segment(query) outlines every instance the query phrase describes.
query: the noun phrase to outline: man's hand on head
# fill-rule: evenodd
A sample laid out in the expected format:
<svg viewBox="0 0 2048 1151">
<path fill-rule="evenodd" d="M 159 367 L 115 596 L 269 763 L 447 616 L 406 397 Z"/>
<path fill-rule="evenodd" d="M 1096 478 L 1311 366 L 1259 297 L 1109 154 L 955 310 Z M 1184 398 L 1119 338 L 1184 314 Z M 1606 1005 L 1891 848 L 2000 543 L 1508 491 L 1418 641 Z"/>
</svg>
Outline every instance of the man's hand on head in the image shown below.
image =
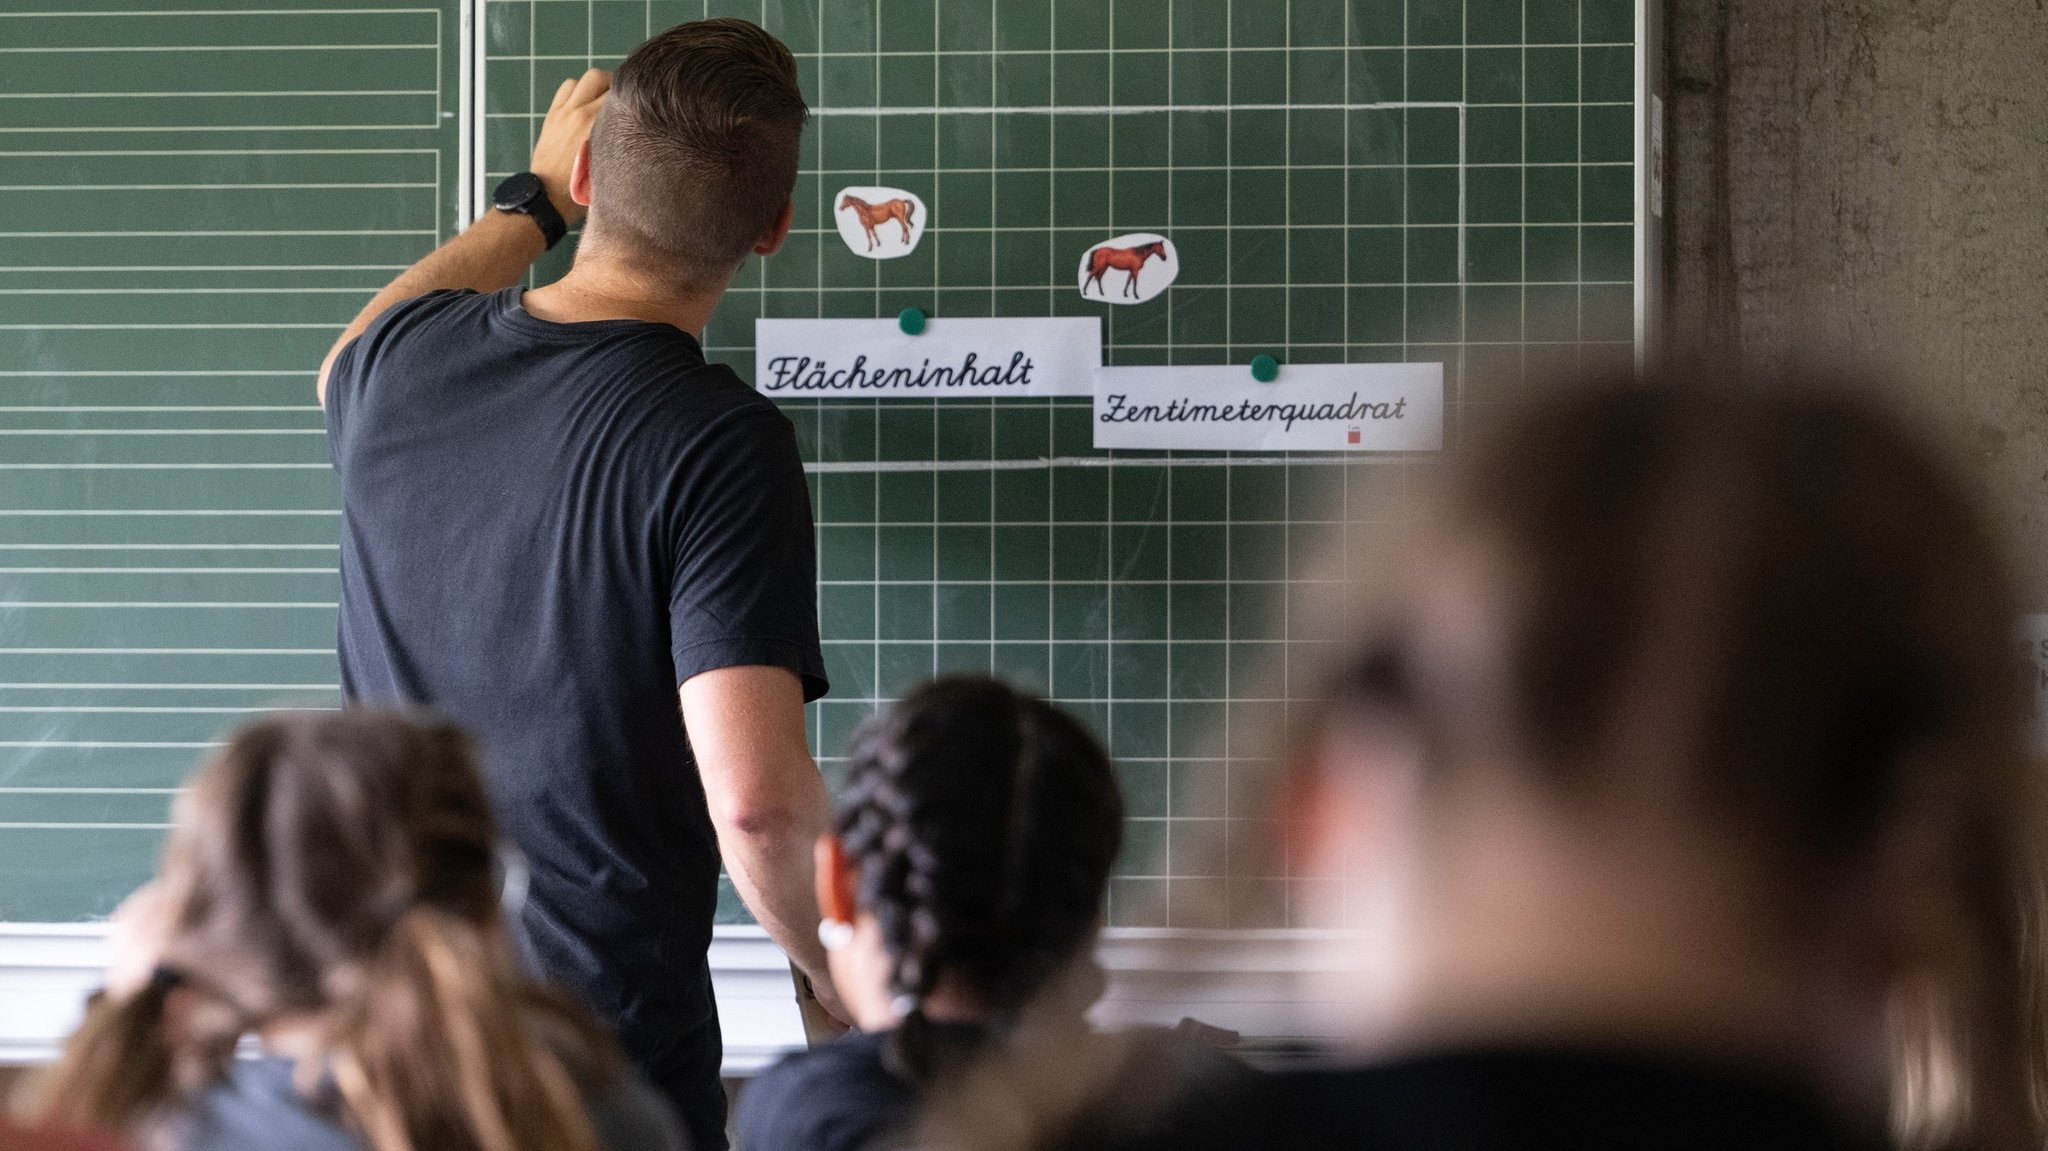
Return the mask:
<svg viewBox="0 0 2048 1151">
<path fill-rule="evenodd" d="M 371 298 L 338 336 L 319 368 L 315 393 L 325 407 L 330 379 L 343 348 L 367 330 L 373 321 L 398 302 L 440 289 L 468 289 L 488 293 L 516 284 L 546 248 L 542 234 L 532 221 L 505 212 L 487 212 L 462 233 L 419 260 Z M 612 80 L 607 72 L 592 67 L 579 78 L 562 82 L 543 122 L 529 165 L 567 226 L 583 220 L 586 211 L 570 194 L 575 167 Z"/>
<path fill-rule="evenodd" d="M 593 66 L 580 77 L 562 81 L 544 118 L 531 158 L 530 170 L 540 177 L 550 200 L 568 224 L 573 225 L 584 217 L 586 208 L 575 202 L 570 193 L 571 178 L 577 154 L 588 139 L 597 114 L 611 86 L 611 74 Z"/>
</svg>

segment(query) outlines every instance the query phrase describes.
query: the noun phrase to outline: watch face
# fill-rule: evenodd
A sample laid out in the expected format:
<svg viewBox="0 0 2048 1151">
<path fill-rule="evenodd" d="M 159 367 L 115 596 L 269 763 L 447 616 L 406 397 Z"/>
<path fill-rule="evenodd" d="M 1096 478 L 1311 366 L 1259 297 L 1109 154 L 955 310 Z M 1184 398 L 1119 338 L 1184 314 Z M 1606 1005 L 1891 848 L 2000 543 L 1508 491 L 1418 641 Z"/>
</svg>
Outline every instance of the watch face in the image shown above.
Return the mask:
<svg viewBox="0 0 2048 1151">
<path fill-rule="evenodd" d="M 496 188 L 493 198 L 494 207 L 501 210 L 514 211 L 524 208 L 541 190 L 541 183 L 538 177 L 530 172 L 520 172 L 509 177 Z"/>
</svg>

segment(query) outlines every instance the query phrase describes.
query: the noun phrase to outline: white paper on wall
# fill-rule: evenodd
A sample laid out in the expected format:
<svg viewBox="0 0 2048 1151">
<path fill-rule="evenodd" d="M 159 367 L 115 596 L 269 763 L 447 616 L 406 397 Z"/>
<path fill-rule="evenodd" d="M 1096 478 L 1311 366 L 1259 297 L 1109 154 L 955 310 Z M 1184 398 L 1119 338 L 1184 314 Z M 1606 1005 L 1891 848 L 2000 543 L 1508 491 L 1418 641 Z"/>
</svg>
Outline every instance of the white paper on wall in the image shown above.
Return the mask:
<svg viewBox="0 0 2048 1151">
<path fill-rule="evenodd" d="M 1128 305 L 1145 303 L 1164 292 L 1177 278 L 1180 268 L 1178 255 L 1171 241 L 1155 233 L 1130 233 L 1093 246 L 1082 253 L 1078 270 L 1080 292 L 1084 298 L 1094 301 Z"/>
<path fill-rule="evenodd" d="M 871 186 L 853 186 L 841 189 L 833 198 L 834 220 L 841 238 L 855 254 L 869 259 L 884 260 L 902 257 L 915 250 L 927 226 L 928 214 L 922 199 L 914 193 L 893 187 Z"/>
<path fill-rule="evenodd" d="M 930 318 L 921 334 L 906 334 L 894 319 L 757 319 L 755 387 L 777 400 L 895 397 L 956 397 L 1088 395 L 1103 355 L 1100 318 L 938 318 Z"/>
<path fill-rule="evenodd" d="M 1443 371 L 1439 363 L 1285 365 L 1274 382 L 1259 383 L 1245 366 L 1105 367 L 1095 377 L 1094 445 L 1103 448 L 1230 450 L 1433 451 L 1442 447 Z"/>
</svg>

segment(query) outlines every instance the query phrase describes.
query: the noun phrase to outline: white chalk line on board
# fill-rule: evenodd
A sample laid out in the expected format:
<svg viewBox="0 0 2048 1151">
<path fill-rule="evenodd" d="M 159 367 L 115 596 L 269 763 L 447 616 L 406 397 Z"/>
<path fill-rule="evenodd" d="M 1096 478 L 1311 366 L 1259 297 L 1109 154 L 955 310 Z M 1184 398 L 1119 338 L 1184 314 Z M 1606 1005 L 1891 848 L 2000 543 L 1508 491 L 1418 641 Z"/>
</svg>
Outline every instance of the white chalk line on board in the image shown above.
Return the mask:
<svg viewBox="0 0 2048 1151">
<path fill-rule="evenodd" d="M 1458 109 L 1468 106 L 1460 101 L 1404 102 L 1265 103 L 1221 104 L 931 106 L 837 106 L 815 107 L 810 110 L 813 117 L 927 116 L 947 115 L 1076 115 L 1095 116 L 1154 115 L 1176 113 L 1399 110 L 1416 109 Z"/>
<path fill-rule="evenodd" d="M 170 832 L 171 823 L 0 823 L 0 832 Z"/>
<path fill-rule="evenodd" d="M 0 682 L 0 690 L 35 691 L 80 690 L 247 691 L 281 692 L 292 691 L 339 691 L 339 685 L 316 683 L 158 683 L 134 682 L 62 682 L 48 681 L 20 682 Z"/>
</svg>

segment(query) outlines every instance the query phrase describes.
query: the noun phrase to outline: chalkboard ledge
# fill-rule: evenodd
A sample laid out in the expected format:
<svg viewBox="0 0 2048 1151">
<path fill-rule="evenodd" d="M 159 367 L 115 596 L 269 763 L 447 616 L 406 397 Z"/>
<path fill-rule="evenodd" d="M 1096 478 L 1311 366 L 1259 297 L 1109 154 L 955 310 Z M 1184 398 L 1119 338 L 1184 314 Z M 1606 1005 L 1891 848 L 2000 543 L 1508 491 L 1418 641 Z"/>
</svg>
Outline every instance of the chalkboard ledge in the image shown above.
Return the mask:
<svg viewBox="0 0 2048 1151">
<path fill-rule="evenodd" d="M 1261 1043 L 1327 1037 L 1339 1013 L 1315 997 L 1315 976 L 1341 962 L 1342 934 L 1295 931 L 1198 932 L 1157 929 L 1112 929 L 1106 933 L 1100 955 L 1110 983 L 1095 1015 L 1106 1026 L 1170 1024 L 1189 1016 Z M 76 1020 L 84 998 L 97 984 L 104 964 L 106 924 L 0 924 L 0 1066 L 49 1061 Z M 760 928 L 719 927 L 710 954 L 725 1040 L 725 1074 L 740 1077 L 753 1074 L 804 1041 L 785 957 Z"/>
</svg>

